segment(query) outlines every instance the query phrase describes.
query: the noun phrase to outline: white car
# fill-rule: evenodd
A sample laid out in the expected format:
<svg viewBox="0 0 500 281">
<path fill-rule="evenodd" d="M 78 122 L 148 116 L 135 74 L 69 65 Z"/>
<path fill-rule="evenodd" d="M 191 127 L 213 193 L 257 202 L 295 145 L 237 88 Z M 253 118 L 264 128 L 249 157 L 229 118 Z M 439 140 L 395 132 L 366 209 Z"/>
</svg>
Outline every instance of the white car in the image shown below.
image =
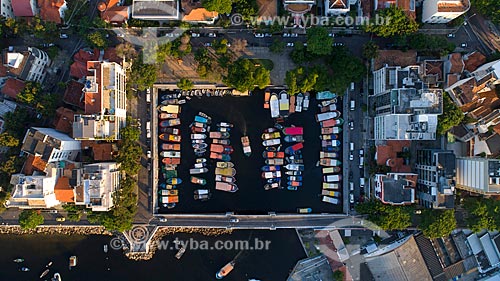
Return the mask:
<svg viewBox="0 0 500 281">
<path fill-rule="evenodd" d="M 149 94 L 150 94 L 150 88 L 148 88 L 150 87 L 146 88 L 146 93 Z"/>
<path fill-rule="evenodd" d="M 352 120 L 351 122 L 350 120 L 349 125 L 350 130 L 353 130 L 354 128 L 354 124 Z"/>
<path fill-rule="evenodd" d="M 118 33 L 117 36 L 117 37 L 124 38 L 125 36 L 126 35 L 122 33 Z"/>
<path fill-rule="evenodd" d="M 335 34 L 333 33 L 329 33 L 328 36 L 331 37 L 335 37 Z"/>
<path fill-rule="evenodd" d="M 205 45 L 204 46 L 208 47 L 212 46 L 212 43 L 208 42 L 207 42 L 203 44 Z"/>
<path fill-rule="evenodd" d="M 191 33 L 191 37 L 195 38 L 200 37 L 200 34 L 198 33 Z"/>
<path fill-rule="evenodd" d="M 264 36 L 267 37 L 272 37 L 272 34 L 268 33 L 265 33 Z"/>
<path fill-rule="evenodd" d="M 167 222 L 167 218 L 162 218 L 164 217 L 160 218 L 160 222 Z"/>
<path fill-rule="evenodd" d="M 228 221 L 231 223 L 238 223 L 239 221 L 239 219 L 237 218 L 233 218 Z"/>
<path fill-rule="evenodd" d="M 297 33 L 293 33 L 292 32 L 291 37 L 298 37 L 298 34 Z"/>
<path fill-rule="evenodd" d="M 354 157 L 352 153 L 352 151 L 349 156 L 349 160 L 352 161 L 353 161 Z"/>
<path fill-rule="evenodd" d="M 454 38 L 457 36 L 453 33 L 450 33 L 446 36 L 449 38 Z"/>
<path fill-rule="evenodd" d="M 286 37 L 290 37 L 292 36 L 288 33 L 283 33 L 283 35 L 281 36 Z"/>
<path fill-rule="evenodd" d="M 210 33 L 209 32 L 208 37 L 215 38 L 217 37 L 216 33 Z"/>
<path fill-rule="evenodd" d="M 461 46 L 463 48 L 467 48 L 468 46 L 468 44 L 466 43 L 462 43 Z"/>
<path fill-rule="evenodd" d="M 303 47 L 307 47 L 307 43 L 302 44 L 305 46 Z"/>
<path fill-rule="evenodd" d="M 288 42 L 286 46 L 289 47 L 294 47 L 294 43 L 292 42 Z"/>
<path fill-rule="evenodd" d="M 354 204 L 354 196 L 351 192 L 349 195 L 349 200 L 351 204 Z"/>
<path fill-rule="evenodd" d="M 152 152 L 148 150 L 147 153 L 147 158 L 150 159 L 152 155 L 151 153 Z"/>
<path fill-rule="evenodd" d="M 63 33 L 60 34 L 60 39 L 65 39 L 69 38 L 67 34 Z"/>
<path fill-rule="evenodd" d="M 257 38 L 264 38 L 264 34 L 260 33 L 255 33 L 254 37 L 255 36 Z"/>
</svg>

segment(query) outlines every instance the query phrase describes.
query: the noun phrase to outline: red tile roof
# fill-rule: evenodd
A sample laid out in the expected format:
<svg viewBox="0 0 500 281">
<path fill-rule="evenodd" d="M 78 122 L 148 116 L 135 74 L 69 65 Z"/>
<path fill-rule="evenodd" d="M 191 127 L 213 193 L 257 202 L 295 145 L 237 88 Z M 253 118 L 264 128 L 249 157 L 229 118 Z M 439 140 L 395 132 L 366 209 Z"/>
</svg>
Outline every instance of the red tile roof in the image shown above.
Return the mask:
<svg viewBox="0 0 500 281">
<path fill-rule="evenodd" d="M 54 190 L 56 198 L 58 201 L 67 203 L 71 203 L 75 201 L 73 189 L 70 185 L 69 182 L 69 178 L 65 177 L 59 177 L 57 181 Z"/>
<path fill-rule="evenodd" d="M 85 105 L 83 101 L 83 95 L 82 91 L 84 86 L 84 84 L 78 82 L 73 80 L 71 80 L 67 85 L 67 87 L 64 95 L 63 100 L 66 103 L 77 107 L 83 109 L 85 108 Z"/>
<path fill-rule="evenodd" d="M 129 18 L 129 6 L 117 6 L 106 9 L 104 12 L 101 13 L 101 19 L 109 23 L 114 23 L 121 24 L 126 22 Z"/>
<path fill-rule="evenodd" d="M 462 73 L 464 69 L 464 62 L 460 53 L 452 53 L 448 58 L 451 65 L 449 72 L 452 73 Z"/>
<path fill-rule="evenodd" d="M 43 172 L 45 169 L 47 165 L 47 163 L 38 156 L 36 156 L 29 154 L 27 159 L 24 164 L 23 171 L 24 175 L 32 175 L 34 171 L 39 171 Z"/>
<path fill-rule="evenodd" d="M 56 130 L 66 133 L 70 135 L 71 135 L 72 131 L 72 126 L 75 112 L 70 109 L 62 107 L 60 107 L 56 110 L 56 114 L 53 125 Z"/>
<path fill-rule="evenodd" d="M 65 1 L 63 0 L 38 0 L 38 5 L 40 9 L 40 17 L 41 19 L 59 24 L 62 22 L 60 15 L 59 9 L 63 6 Z"/>
<path fill-rule="evenodd" d="M 387 65 L 392 66 L 400 66 L 403 68 L 407 66 L 414 65 L 416 64 L 417 54 L 415 50 L 409 50 L 405 52 L 398 50 L 379 50 L 379 54 L 375 60 L 375 69 L 379 69 L 383 67 L 387 64 Z"/>
<path fill-rule="evenodd" d="M 16 17 L 32 17 L 34 16 L 32 7 L 31 6 L 30 0 L 13 0 L 12 2 L 12 6 L 13 12 Z"/>
<path fill-rule="evenodd" d="M 113 144 L 109 143 L 100 143 L 97 141 L 91 141 L 85 140 L 81 142 L 81 144 L 83 148 L 89 148 L 92 150 L 92 154 L 94 161 L 109 161 L 113 160 Z"/>
<path fill-rule="evenodd" d="M 1 93 L 13 99 L 16 99 L 17 95 L 23 90 L 25 86 L 24 82 L 15 78 L 9 78 L 6 82 L 1 90 Z"/>
<path fill-rule="evenodd" d="M 105 49 L 103 58 L 105 61 L 114 62 L 120 64 L 121 64 L 123 60 L 117 55 L 116 48 L 110 47 L 110 48 Z"/>
<path fill-rule="evenodd" d="M 476 70 L 479 66 L 483 65 L 486 61 L 486 57 L 481 53 L 477 51 L 476 51 L 465 57 L 464 55 L 464 57 L 465 69 L 470 72 L 472 72 Z"/>
<path fill-rule="evenodd" d="M 388 140 L 385 145 L 380 145 L 376 146 L 377 160 L 378 165 L 387 166 L 391 167 L 391 172 L 411 172 L 411 167 L 408 165 L 404 165 L 404 159 L 396 157 L 398 153 L 403 151 L 403 147 L 410 147 L 411 142 L 406 140 L 402 141 Z"/>
<path fill-rule="evenodd" d="M 96 93 L 89 92 L 85 92 L 85 113 L 88 114 L 96 114 L 101 113 L 102 102 L 101 99 L 100 85 L 98 85 Z M 100 63 L 98 62 L 87 62 L 87 69 L 95 69 L 96 71 L 96 77 L 100 77 L 101 76 L 101 72 Z"/>
<path fill-rule="evenodd" d="M 377 10 L 389 8 L 393 6 L 397 7 L 404 11 L 409 17 L 415 19 L 416 17 L 415 8 L 414 6 L 412 11 L 411 8 L 410 10 L 411 6 L 410 4 L 411 0 L 374 0 L 377 1 Z"/>
</svg>

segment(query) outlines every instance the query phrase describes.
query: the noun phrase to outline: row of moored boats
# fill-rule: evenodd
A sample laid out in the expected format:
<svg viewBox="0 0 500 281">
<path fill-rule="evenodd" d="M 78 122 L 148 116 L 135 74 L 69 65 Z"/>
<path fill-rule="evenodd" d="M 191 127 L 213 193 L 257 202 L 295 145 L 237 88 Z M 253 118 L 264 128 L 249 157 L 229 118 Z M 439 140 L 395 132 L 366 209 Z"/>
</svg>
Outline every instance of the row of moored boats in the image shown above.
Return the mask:
<svg viewBox="0 0 500 281">
<path fill-rule="evenodd" d="M 343 123 L 343 119 L 340 117 L 341 113 L 337 109 L 337 97 L 334 93 L 327 91 L 323 92 L 318 92 L 316 98 L 319 102 L 318 106 L 320 112 L 316 114 L 316 121 L 320 124 L 321 130 L 321 147 L 319 165 L 322 166 L 323 177 L 322 190 L 322 201 L 333 204 L 339 204 L 341 195 L 339 185 L 342 178 L 341 173 L 340 148 L 341 144 L 339 138 L 341 131 L 340 127 Z"/>
<path fill-rule="evenodd" d="M 309 107 L 310 98 L 310 94 L 307 92 L 303 93 L 299 93 L 295 95 L 290 96 L 285 90 L 281 90 L 279 93 L 275 91 L 266 90 L 264 98 L 264 108 L 270 109 L 272 119 L 273 118 L 286 117 L 293 113 L 298 112 L 307 111 Z"/>
</svg>

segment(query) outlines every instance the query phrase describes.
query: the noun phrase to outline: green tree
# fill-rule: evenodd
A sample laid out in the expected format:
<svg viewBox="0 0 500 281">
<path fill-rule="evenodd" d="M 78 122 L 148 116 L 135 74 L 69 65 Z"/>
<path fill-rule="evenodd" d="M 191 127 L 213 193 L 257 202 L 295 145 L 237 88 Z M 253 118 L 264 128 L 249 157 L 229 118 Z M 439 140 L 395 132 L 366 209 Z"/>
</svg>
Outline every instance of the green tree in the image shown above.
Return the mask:
<svg viewBox="0 0 500 281">
<path fill-rule="evenodd" d="M 19 145 L 19 139 L 13 136 L 6 132 L 0 134 L 0 146 L 13 147 L 15 147 Z"/>
<path fill-rule="evenodd" d="M 137 58 L 137 52 L 133 45 L 128 42 L 126 42 L 116 46 L 116 50 L 117 56 L 118 56 L 127 60 L 132 60 L 136 58 Z"/>
<path fill-rule="evenodd" d="M 356 210 L 358 213 L 367 215 L 369 220 L 381 228 L 385 230 L 389 230 L 404 229 L 411 225 L 411 214 L 414 208 L 407 206 L 398 206 L 386 205 L 382 203 L 378 200 L 373 200 L 360 204 L 356 205 Z"/>
<path fill-rule="evenodd" d="M 485 15 L 492 21 L 496 24 L 500 24 L 500 2 L 497 0 L 472 0 L 471 5 L 478 10 L 481 14 Z"/>
<path fill-rule="evenodd" d="M 216 54 L 222 55 L 227 53 L 227 50 L 228 40 L 224 38 L 219 40 L 214 40 L 213 47 L 214 51 L 215 49 Z"/>
<path fill-rule="evenodd" d="M 57 106 L 60 100 L 59 96 L 55 94 L 43 94 L 38 97 L 35 105 L 35 109 L 44 116 L 49 117 L 50 117 L 54 116 Z"/>
<path fill-rule="evenodd" d="M 370 41 L 363 45 L 362 55 L 363 54 L 364 59 L 370 60 L 378 57 L 379 46 L 375 43 L 372 41 Z"/>
<path fill-rule="evenodd" d="M 4 116 L 5 125 L 4 123 L 5 132 L 11 135 L 17 139 L 22 139 L 25 134 L 25 130 L 20 130 L 20 128 L 27 128 L 29 121 L 31 121 L 29 113 L 26 108 L 19 107 L 13 112 L 7 112 Z"/>
<path fill-rule="evenodd" d="M 429 35 L 422 33 L 416 33 L 408 36 L 408 43 L 409 47 L 423 53 L 431 55 L 445 55 L 449 53 L 454 51 L 455 47 L 455 44 L 440 36 L 433 35 Z"/>
<path fill-rule="evenodd" d="M 344 279 L 344 275 L 343 271 L 337 270 L 333 272 L 333 275 L 334 281 L 343 281 Z"/>
<path fill-rule="evenodd" d="M 97 218 L 104 227 L 109 230 L 122 232 L 131 229 L 132 227 L 134 217 L 137 212 L 137 195 L 134 191 L 137 183 L 133 178 L 126 176 L 120 180 L 120 188 L 114 195 L 114 206 L 111 211 L 101 215 Z"/>
<path fill-rule="evenodd" d="M 151 64 L 143 64 L 141 55 L 133 64 L 131 69 L 130 78 L 130 83 L 133 85 L 137 85 L 137 88 L 142 91 L 149 87 L 153 85 L 157 78 L 157 70 L 155 65 Z"/>
<path fill-rule="evenodd" d="M 203 0 L 202 3 L 203 7 L 209 11 L 215 11 L 222 14 L 227 14 L 231 13 L 232 7 L 232 1 L 230 0 Z"/>
<path fill-rule="evenodd" d="M 272 53 L 279 53 L 277 54 L 283 53 L 283 52 L 285 48 L 285 42 L 279 39 L 274 39 L 274 40 L 270 46 L 269 49 Z"/>
<path fill-rule="evenodd" d="M 185 91 L 193 89 L 194 83 L 190 80 L 186 78 L 181 78 L 179 82 L 177 83 L 177 87 L 180 89 Z"/>
<path fill-rule="evenodd" d="M 307 51 L 313 55 L 329 55 L 332 51 L 333 38 L 328 36 L 328 30 L 322 27 L 312 27 L 307 30 Z"/>
<path fill-rule="evenodd" d="M 40 225 L 44 223 L 44 217 L 36 211 L 34 210 L 24 210 L 20 213 L 19 218 L 19 223 L 22 229 L 33 229 Z"/>
<path fill-rule="evenodd" d="M 433 210 L 429 209 L 424 211 L 423 219 L 422 223 L 420 227 L 426 237 L 433 239 L 447 236 L 451 234 L 451 233 L 456 227 L 455 210 Z"/>
<path fill-rule="evenodd" d="M 294 63 L 299 65 L 309 61 L 312 60 L 313 57 L 308 53 L 305 47 L 301 44 L 296 44 L 295 43 L 294 48 L 290 53 L 290 57 Z"/>
<path fill-rule="evenodd" d="M 262 66 L 256 66 L 251 60 L 247 59 L 239 59 L 229 66 L 228 71 L 227 77 L 225 77 L 224 82 L 229 85 L 242 92 L 252 90 L 257 86 L 261 89 L 270 84 L 270 71 L 266 69 Z"/>
<path fill-rule="evenodd" d="M 370 32 L 374 33 L 378 36 L 383 37 L 392 37 L 398 35 L 406 35 L 414 33 L 418 30 L 418 23 L 413 19 L 409 18 L 403 10 L 395 6 L 381 10 L 377 14 L 379 19 L 381 18 L 385 19 L 386 23 L 381 24 L 374 21 L 378 18 L 373 18 L 370 22 L 363 26 L 366 32 Z"/>
<path fill-rule="evenodd" d="M 464 117 L 463 113 L 455 104 L 449 97 L 447 93 L 443 93 L 443 114 L 439 115 L 438 118 L 437 134 L 442 135 L 451 129 L 451 128 L 460 124 Z"/>
<path fill-rule="evenodd" d="M 256 16 L 259 10 L 259 8 L 256 0 L 234 0 L 233 5 L 234 10 L 242 15 L 244 19 L 248 20 L 252 17 Z"/>
<path fill-rule="evenodd" d="M 486 229 L 486 230 L 491 231 L 500 230 L 500 201 L 495 200 L 490 198 L 476 198 L 470 197 L 465 199 L 464 203 L 464 207 L 468 214 L 466 221 L 468 228 L 475 232 L 479 232 Z"/>
<path fill-rule="evenodd" d="M 81 220 L 82 215 L 82 211 L 81 207 L 79 207 L 73 204 L 67 204 L 62 206 L 67 213 L 68 220 L 75 222 L 77 222 Z"/>
<path fill-rule="evenodd" d="M 313 90 L 319 75 L 313 70 L 308 70 L 302 67 L 299 67 L 292 70 L 287 71 L 286 75 L 285 82 L 288 87 L 288 93 L 291 95 L 295 95 L 296 93 L 303 92 L 301 93 L 307 92 Z"/>
<path fill-rule="evenodd" d="M 103 49 L 107 47 L 107 43 L 106 35 L 104 32 L 100 31 L 96 31 L 92 32 L 86 36 L 87 43 L 92 47 L 94 48 Z"/>
</svg>

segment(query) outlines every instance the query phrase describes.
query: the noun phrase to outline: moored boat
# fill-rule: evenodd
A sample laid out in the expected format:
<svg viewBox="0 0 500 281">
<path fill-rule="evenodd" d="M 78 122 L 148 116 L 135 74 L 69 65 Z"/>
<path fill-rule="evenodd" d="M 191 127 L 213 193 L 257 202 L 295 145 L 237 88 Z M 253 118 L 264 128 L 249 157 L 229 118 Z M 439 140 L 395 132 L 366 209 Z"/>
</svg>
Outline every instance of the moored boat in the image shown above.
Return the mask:
<svg viewBox="0 0 500 281">
<path fill-rule="evenodd" d="M 264 185 L 264 189 L 267 190 L 276 189 L 280 188 L 280 182 L 276 182 L 272 183 L 268 183 Z"/>
<path fill-rule="evenodd" d="M 216 182 L 216 184 L 215 189 L 218 190 L 229 192 L 236 192 L 238 189 L 237 185 L 231 183 L 223 182 Z"/>
<path fill-rule="evenodd" d="M 162 119 L 173 119 L 178 118 L 178 114 L 173 113 L 169 113 L 163 112 L 159 114 L 159 118 Z"/>
<path fill-rule="evenodd" d="M 272 132 L 266 132 L 261 135 L 262 140 L 266 140 L 280 138 L 280 132 L 276 131 Z"/>
<path fill-rule="evenodd" d="M 284 137 L 284 141 L 287 142 L 304 142 L 304 139 L 302 135 L 296 135 L 294 136 L 288 135 Z"/>
<path fill-rule="evenodd" d="M 295 95 L 291 95 L 289 101 L 290 99 L 289 110 L 289 114 L 295 113 L 295 109 L 296 107 L 295 105 L 296 101 L 296 97 Z"/>
<path fill-rule="evenodd" d="M 31 270 L 27 267 L 22 267 L 21 266 L 20 271 L 25 272 L 27 272 Z"/>
<path fill-rule="evenodd" d="M 196 144 L 192 144 L 192 147 L 195 149 L 206 149 L 208 145 L 207 143 L 194 143 Z"/>
<path fill-rule="evenodd" d="M 295 154 L 296 153 L 304 147 L 303 143 L 300 143 L 300 142 L 296 144 L 285 148 L 285 153 L 289 155 Z"/>
<path fill-rule="evenodd" d="M 24 259 L 22 258 L 17 258 L 13 260 L 15 263 L 20 263 L 24 262 Z"/>
<path fill-rule="evenodd" d="M 252 152 L 250 144 L 250 141 L 248 136 L 243 136 L 242 138 L 241 136 L 241 141 L 243 149 L 244 155 L 248 157 L 250 156 Z"/>
<path fill-rule="evenodd" d="M 208 189 L 199 189 L 194 191 L 194 196 L 193 196 L 195 200 L 198 200 L 205 201 L 211 198 L 211 194 Z"/>
<path fill-rule="evenodd" d="M 47 269 L 45 270 L 44 270 L 40 276 L 40 280 L 41 279 L 46 276 L 49 272 L 51 270 Z"/>
<path fill-rule="evenodd" d="M 232 183 L 236 182 L 236 179 L 233 177 L 219 175 L 215 175 L 215 181 L 219 182 L 223 182 Z"/>
<path fill-rule="evenodd" d="M 221 279 L 231 272 L 234 268 L 235 262 L 233 261 L 231 261 L 219 270 L 216 274 L 216 279 Z"/>
<path fill-rule="evenodd" d="M 206 180 L 202 178 L 191 176 L 190 181 L 191 179 L 191 183 L 202 185 L 206 185 Z"/>
<path fill-rule="evenodd" d="M 279 171 L 266 172 L 262 172 L 261 175 L 261 177 L 264 179 L 270 179 L 281 178 L 281 171 L 277 170 Z"/>
<path fill-rule="evenodd" d="M 214 139 L 211 141 L 215 144 L 230 145 L 230 140 L 228 139 Z"/>
<path fill-rule="evenodd" d="M 236 170 L 233 168 L 216 168 L 215 170 L 215 174 L 217 175 L 221 175 L 225 176 L 234 177 L 236 174 Z"/>
<path fill-rule="evenodd" d="M 291 191 L 296 191 L 298 189 L 297 186 L 287 186 L 287 189 Z"/>
<path fill-rule="evenodd" d="M 217 162 L 216 165 L 217 168 L 233 168 L 234 166 L 235 165 L 231 162 Z"/>
<path fill-rule="evenodd" d="M 201 140 L 206 139 L 207 135 L 206 134 L 202 134 L 198 133 L 196 134 L 191 134 L 191 139 L 194 140 Z"/>
<path fill-rule="evenodd" d="M 270 159 L 266 159 L 265 162 L 266 165 L 283 165 L 284 163 L 284 159 L 276 158 L 272 158 Z"/>
<path fill-rule="evenodd" d="M 302 214 L 311 213 L 312 211 L 312 209 L 310 208 L 299 208 L 298 207 L 297 212 Z"/>
<path fill-rule="evenodd" d="M 193 168 L 195 169 L 190 169 L 189 172 L 191 175 L 196 174 L 200 174 L 208 172 L 208 169 L 206 168 Z"/>
<path fill-rule="evenodd" d="M 309 107 L 310 97 L 310 96 L 309 92 L 305 92 L 307 93 L 304 93 L 303 109 L 305 111 L 307 111 Z"/>
<path fill-rule="evenodd" d="M 164 141 L 177 142 L 181 142 L 182 138 L 181 135 L 177 135 L 169 134 L 164 133 L 159 136 L 160 139 Z"/>
<path fill-rule="evenodd" d="M 181 162 L 181 158 L 163 158 L 162 161 L 163 164 L 170 165 L 179 165 Z"/>
<path fill-rule="evenodd" d="M 182 180 L 179 178 L 170 178 L 166 180 L 167 185 L 168 184 L 177 185 L 182 183 Z"/>
<path fill-rule="evenodd" d="M 160 154 L 161 157 L 168 158 L 181 158 L 181 152 L 179 151 L 162 151 Z"/>
<path fill-rule="evenodd" d="M 271 139 L 263 141 L 262 145 L 265 146 L 273 146 L 278 145 L 282 142 L 281 141 L 278 137 L 277 139 Z"/>
<path fill-rule="evenodd" d="M 230 137 L 230 134 L 227 132 L 210 132 L 209 135 L 210 138 L 217 139 L 226 139 Z"/>
<path fill-rule="evenodd" d="M 220 122 L 216 125 L 219 127 L 232 128 L 234 125 L 230 123 L 226 122 Z"/>
<path fill-rule="evenodd" d="M 303 135 L 303 127 L 287 127 L 282 130 L 285 135 Z"/>
<path fill-rule="evenodd" d="M 161 133 L 165 133 L 177 135 L 180 135 L 180 130 L 178 128 L 168 127 L 163 127 L 159 129 Z"/>
<path fill-rule="evenodd" d="M 58 273 L 56 273 L 52 276 L 54 277 L 50 280 L 53 281 L 62 281 L 61 275 Z"/>
<path fill-rule="evenodd" d="M 278 98 L 278 96 L 276 93 L 272 93 L 270 99 L 270 106 L 271 116 L 272 118 L 276 118 L 279 117 L 280 110 L 280 106 Z"/>
<path fill-rule="evenodd" d="M 304 171 L 304 165 L 298 164 L 289 164 L 284 167 L 287 169 L 293 171 Z"/>
<path fill-rule="evenodd" d="M 336 94 L 329 91 L 321 91 L 323 92 L 318 92 L 316 95 L 316 99 L 319 100 L 327 100 L 332 99 L 337 97 L 337 95 Z"/>
<path fill-rule="evenodd" d="M 180 112 L 180 108 L 182 108 L 178 105 L 163 105 L 158 107 L 158 110 L 162 112 L 174 114 L 179 114 Z"/>
<path fill-rule="evenodd" d="M 282 169 L 281 168 L 280 166 L 270 165 L 266 165 L 261 168 L 261 171 L 266 172 L 278 171 Z"/>
<path fill-rule="evenodd" d="M 181 122 L 180 118 L 177 118 L 173 119 L 167 119 L 160 122 L 159 126 L 162 127 L 167 127 L 176 126 L 181 124 Z"/>
<path fill-rule="evenodd" d="M 296 100 L 295 111 L 297 112 L 301 112 L 302 110 L 304 95 L 302 93 L 298 93 Z"/>
<path fill-rule="evenodd" d="M 225 161 L 229 161 L 231 160 L 231 156 L 227 154 L 224 154 L 215 152 L 211 152 L 209 156 L 211 160 L 212 159 Z"/>
</svg>

